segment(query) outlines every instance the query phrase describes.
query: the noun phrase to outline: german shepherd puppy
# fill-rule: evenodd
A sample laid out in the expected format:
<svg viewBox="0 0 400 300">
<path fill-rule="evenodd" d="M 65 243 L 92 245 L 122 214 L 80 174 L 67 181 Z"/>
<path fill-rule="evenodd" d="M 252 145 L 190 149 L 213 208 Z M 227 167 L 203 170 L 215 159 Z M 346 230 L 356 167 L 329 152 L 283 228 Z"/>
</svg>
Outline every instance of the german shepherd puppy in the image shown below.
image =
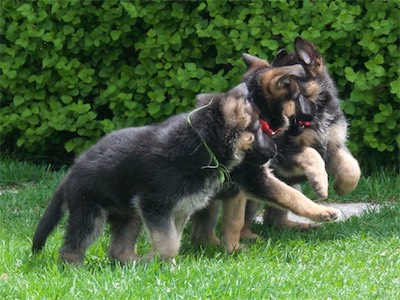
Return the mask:
<svg viewBox="0 0 400 300">
<path fill-rule="evenodd" d="M 154 250 L 145 257 L 146 261 L 157 254 L 163 259 L 172 259 L 178 254 L 183 227 L 191 213 L 204 207 L 215 194 L 221 185 L 221 175 L 226 176 L 246 158 L 246 164 L 258 166 L 267 162 L 275 153 L 276 148 L 273 141 L 267 136 L 261 133 L 257 109 L 246 100 L 247 88 L 243 84 L 227 93 L 197 96 L 197 109 L 188 114 L 174 116 L 159 124 L 119 130 L 107 135 L 76 159 L 65 178 L 58 187 L 34 234 L 32 249 L 35 253 L 43 248 L 47 238 L 59 221 L 67 208 L 69 214 L 64 243 L 60 251 L 61 261 L 74 264 L 83 262 L 86 250 L 101 232 L 107 220 L 111 226 L 111 243 L 108 253 L 111 260 L 123 263 L 137 260 L 136 244 L 143 222 L 147 230 Z"/>
<path fill-rule="evenodd" d="M 278 149 L 278 155 L 271 161 L 271 167 L 278 178 L 291 185 L 296 185 L 308 179 L 316 193 L 322 200 L 328 196 L 328 173 L 336 178 L 334 188 L 338 194 L 345 194 L 354 190 L 358 183 L 361 173 L 358 162 L 351 154 L 345 144 L 347 137 L 347 122 L 344 114 L 340 108 L 340 102 L 336 88 L 328 72 L 325 61 L 314 45 L 300 37 L 296 37 L 294 44 L 294 53 L 282 49 L 270 66 L 277 67 L 301 64 L 306 72 L 306 76 L 295 78 L 301 94 L 296 105 L 296 115 L 290 119 L 270 117 L 276 116 L 271 97 L 265 92 L 265 88 L 258 83 L 256 77 L 260 69 L 255 66 L 260 65 L 260 60 L 256 58 L 248 62 L 249 69 L 246 80 L 250 91 L 252 100 L 258 107 L 272 128 L 278 128 L 289 121 L 290 126 L 288 131 L 275 139 Z M 264 215 L 264 222 L 279 226 L 307 228 L 314 225 L 301 224 L 290 222 L 287 218 L 287 212 L 267 206 Z M 243 232 L 251 236 L 250 229 L 256 205 L 249 203 L 246 225 Z"/>
<path fill-rule="evenodd" d="M 292 130 L 291 127 L 294 122 L 301 122 L 300 116 L 309 122 L 308 118 L 315 113 L 311 104 L 307 102 L 303 95 L 316 96 L 316 86 L 308 81 L 303 82 L 298 79 L 306 76 L 304 68 L 298 69 L 292 69 L 288 67 L 271 67 L 268 62 L 244 53 L 243 58 L 248 67 L 248 71 L 243 77 L 249 89 L 248 99 L 260 108 L 260 121 L 264 132 L 279 141 Z M 235 190 L 224 191 L 219 193 L 217 197 L 223 199 L 222 228 L 225 244 L 229 252 L 239 247 L 239 238 L 242 228 L 242 237 L 253 238 L 257 237 L 247 227 L 243 228 L 246 199 L 250 199 L 269 203 L 276 207 L 290 210 L 301 215 L 317 221 L 324 221 L 336 219 L 338 212 L 334 210 L 324 210 L 330 217 L 316 219 L 316 207 L 311 204 L 313 202 L 298 191 L 276 178 L 268 166 L 259 167 L 265 171 L 263 177 L 264 182 L 263 189 L 264 193 L 259 193 L 260 189 L 258 181 L 259 173 L 254 166 L 248 167 L 243 164 L 232 172 L 233 181 L 239 183 L 239 187 Z M 192 223 L 192 238 L 195 242 L 204 243 L 220 243 L 215 234 L 215 227 L 218 214 L 218 204 L 212 201 L 209 207 L 195 214 Z M 295 204 L 288 205 L 287 199 L 296 199 Z M 314 185 L 318 187 L 320 178 L 316 178 Z"/>
</svg>

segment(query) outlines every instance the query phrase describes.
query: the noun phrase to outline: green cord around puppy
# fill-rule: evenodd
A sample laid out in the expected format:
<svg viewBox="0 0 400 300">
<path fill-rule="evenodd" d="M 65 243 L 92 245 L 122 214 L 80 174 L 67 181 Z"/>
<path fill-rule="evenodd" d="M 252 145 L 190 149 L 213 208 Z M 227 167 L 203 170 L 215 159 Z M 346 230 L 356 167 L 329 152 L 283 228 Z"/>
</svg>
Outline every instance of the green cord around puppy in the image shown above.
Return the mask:
<svg viewBox="0 0 400 300">
<path fill-rule="evenodd" d="M 219 173 L 219 177 L 221 186 L 226 180 L 228 183 L 232 181 L 231 180 L 230 174 L 226 166 L 220 163 L 217 158 L 216 156 L 210 148 L 202 136 L 197 132 L 197 133 L 208 153 L 210 157 L 210 164 L 206 166 L 203 166 L 202 169 L 210 168 L 213 169 L 217 169 Z M 212 104 L 213 99 L 211 99 L 211 101 L 207 104 L 196 109 L 190 112 L 187 117 L 187 121 L 189 125 L 193 128 L 190 117 L 192 114 L 198 111 L 207 107 Z M 214 165 L 210 165 L 213 161 Z"/>
</svg>

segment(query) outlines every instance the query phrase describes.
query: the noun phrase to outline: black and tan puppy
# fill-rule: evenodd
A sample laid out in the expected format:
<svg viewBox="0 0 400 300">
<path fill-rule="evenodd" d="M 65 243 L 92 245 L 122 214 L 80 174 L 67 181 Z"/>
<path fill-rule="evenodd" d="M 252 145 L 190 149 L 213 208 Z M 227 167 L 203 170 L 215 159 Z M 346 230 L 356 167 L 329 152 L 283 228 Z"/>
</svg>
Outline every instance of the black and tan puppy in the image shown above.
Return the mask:
<svg viewBox="0 0 400 300">
<path fill-rule="evenodd" d="M 268 203 L 273 206 L 281 209 L 290 210 L 298 214 L 317 221 L 328 221 L 337 218 L 338 210 L 317 205 L 298 191 L 276 178 L 269 166 L 246 166 L 245 161 L 232 172 L 233 182 L 238 184 L 236 189 L 230 188 L 219 193 L 217 198 L 223 199 L 222 227 L 225 245 L 229 251 L 239 248 L 239 238 L 244 222 L 246 200 L 251 199 Z M 302 111 L 308 112 L 313 106 L 307 107 L 303 97 L 314 92 L 314 85 L 297 81 L 300 78 L 306 76 L 304 68 L 300 65 L 271 68 L 267 61 L 245 54 L 244 59 L 248 67 L 248 71 L 243 78 L 249 88 L 248 99 L 260 108 L 260 121 L 264 132 L 277 140 L 286 134 L 290 129 L 291 124 Z M 211 202 L 209 207 L 193 215 L 192 238 L 195 242 L 204 243 L 220 243 L 215 233 L 218 203 Z M 250 231 L 243 231 L 241 235 L 250 238 L 257 237 Z"/>
<path fill-rule="evenodd" d="M 328 196 L 328 173 L 336 178 L 334 188 L 338 194 L 345 194 L 354 190 L 358 183 L 361 173 L 359 165 L 346 146 L 347 132 L 347 122 L 344 114 L 340 108 L 340 102 L 337 91 L 333 81 L 328 72 L 325 61 L 314 45 L 298 36 L 294 43 L 295 52 L 289 52 L 282 49 L 270 66 L 279 67 L 298 64 L 302 65 L 306 72 L 306 76 L 296 78 L 296 83 L 301 94 L 296 105 L 296 113 L 294 117 L 287 119 L 270 117 L 276 116 L 272 101 L 265 89 L 257 80 L 257 73 L 262 60 L 254 57 L 248 61 L 249 70 L 246 81 L 251 94 L 251 99 L 259 108 L 272 128 L 278 128 L 290 124 L 289 131 L 275 139 L 278 149 L 278 154 L 270 164 L 275 174 L 291 186 L 308 180 L 316 193 L 322 200 Z M 306 228 L 310 225 L 290 222 L 287 218 L 287 212 L 267 207 L 264 216 L 264 221 L 278 226 Z M 244 232 L 249 232 L 251 217 L 247 220 Z"/>
<path fill-rule="evenodd" d="M 228 93 L 197 96 L 197 109 L 188 114 L 177 115 L 157 125 L 118 130 L 106 136 L 79 157 L 72 166 L 65 178 L 58 187 L 34 234 L 32 250 L 36 252 L 42 249 L 48 237 L 59 221 L 66 209 L 69 214 L 64 243 L 60 251 L 60 260 L 70 263 L 81 263 L 84 259 L 85 251 L 101 232 L 106 221 L 110 222 L 112 239 L 108 252 L 110 259 L 125 263 L 139 258 L 136 252 L 136 245 L 143 221 L 148 233 L 154 250 L 145 257 L 149 259 L 158 254 L 163 260 L 175 257 L 178 253 L 183 228 L 188 218 L 193 212 L 206 206 L 210 199 L 221 186 L 221 177 L 226 176 L 245 159 L 247 164 L 258 166 L 268 161 L 275 153 L 275 146 L 271 139 L 261 133 L 258 117 L 258 111 L 246 100 L 247 92 L 245 85 L 241 85 Z"/>
</svg>

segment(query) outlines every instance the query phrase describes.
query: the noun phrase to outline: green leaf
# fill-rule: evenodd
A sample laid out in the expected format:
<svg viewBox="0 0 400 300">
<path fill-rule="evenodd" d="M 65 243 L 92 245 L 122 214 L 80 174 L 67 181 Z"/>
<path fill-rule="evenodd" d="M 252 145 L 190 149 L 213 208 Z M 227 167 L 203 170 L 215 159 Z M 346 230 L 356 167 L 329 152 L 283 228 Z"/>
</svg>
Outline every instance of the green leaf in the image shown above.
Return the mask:
<svg viewBox="0 0 400 300">
<path fill-rule="evenodd" d="M 379 65 L 384 63 L 384 57 L 380 54 L 379 53 L 375 56 L 374 60 L 375 64 Z"/>
<path fill-rule="evenodd" d="M 169 39 L 171 40 L 169 40 L 171 44 L 181 44 L 181 36 L 179 34 L 175 34 Z"/>
<path fill-rule="evenodd" d="M 200 11 L 204 10 L 207 6 L 207 4 L 205 3 L 200 3 L 198 7 L 197 8 L 198 11 Z"/>
<path fill-rule="evenodd" d="M 156 37 L 157 33 L 154 29 L 150 29 L 147 33 L 147 36 L 151 38 Z"/>
<path fill-rule="evenodd" d="M 15 97 L 14 95 L 13 102 L 15 106 L 18 106 L 24 103 L 25 99 L 20 95 L 16 95 Z"/>
<path fill-rule="evenodd" d="M 135 70 L 135 74 L 138 75 L 145 75 L 147 73 L 145 67 L 143 65 L 139 65 L 137 66 L 136 66 Z"/>
<path fill-rule="evenodd" d="M 353 68 L 349 67 L 345 67 L 345 70 L 344 68 L 346 79 L 349 80 L 351 82 L 355 82 L 357 79 L 357 75 L 354 71 Z"/>
<path fill-rule="evenodd" d="M 252 29 L 251 27 L 250 33 L 251 31 L 251 35 L 255 36 L 259 34 L 261 31 L 260 27 L 253 27 Z"/>
<path fill-rule="evenodd" d="M 20 37 L 22 38 L 20 38 L 15 41 L 15 44 L 22 47 L 23 48 L 27 48 L 29 42 L 28 39 L 24 38 Z"/>
<path fill-rule="evenodd" d="M 69 141 L 65 143 L 64 147 L 67 152 L 68 153 L 72 152 L 74 149 L 75 148 L 75 144 L 74 144 L 73 140 L 69 140 Z"/>
<path fill-rule="evenodd" d="M 184 63 L 185 68 L 190 71 L 192 71 L 196 70 L 196 64 L 194 63 Z"/>
<path fill-rule="evenodd" d="M 353 115 L 355 112 L 355 107 L 353 103 L 351 102 L 347 102 L 343 104 L 344 108 L 344 112 L 349 115 Z"/>
<path fill-rule="evenodd" d="M 391 93 L 396 95 L 399 99 L 400 97 L 400 77 L 398 77 L 398 78 L 390 83 L 390 91 Z"/>
<path fill-rule="evenodd" d="M 386 117 L 390 116 L 393 112 L 393 108 L 392 108 L 391 104 L 387 103 L 389 104 L 379 104 L 379 109 L 381 110 L 381 114 Z"/>
<path fill-rule="evenodd" d="M 149 103 L 148 106 L 148 110 L 150 115 L 154 117 L 155 116 L 160 112 L 161 108 L 161 106 L 159 104 L 155 103 Z"/>
<path fill-rule="evenodd" d="M 61 98 L 62 102 L 66 104 L 67 104 L 71 103 L 73 98 L 71 96 L 67 95 L 62 95 Z"/>
<path fill-rule="evenodd" d="M 167 103 L 165 103 L 163 112 L 167 115 L 167 116 L 172 114 L 175 108 L 175 105 L 173 103 L 169 102 Z"/>
<path fill-rule="evenodd" d="M 74 33 L 75 29 L 70 25 L 66 25 L 63 27 L 63 31 L 65 35 L 68 35 Z"/>
<path fill-rule="evenodd" d="M 110 34 L 112 39 L 113 40 L 115 41 L 119 39 L 121 35 L 122 32 L 118 30 L 112 30 Z"/>
<path fill-rule="evenodd" d="M 23 137 L 21 137 L 17 139 L 17 143 L 15 144 L 19 147 L 22 147 L 25 142 L 25 138 Z"/>
<path fill-rule="evenodd" d="M 17 78 L 16 77 L 17 75 L 17 71 L 15 70 L 11 70 L 7 72 L 7 77 L 11 79 Z"/>
<path fill-rule="evenodd" d="M 386 117 L 381 113 L 377 113 L 379 114 L 375 114 L 374 119 L 374 123 L 384 123 L 386 121 Z"/>
<path fill-rule="evenodd" d="M 264 46 L 273 51 L 277 50 L 279 47 L 279 43 L 275 40 L 270 39 L 268 40 L 261 40 L 261 42 L 260 42 L 262 46 Z"/>
<path fill-rule="evenodd" d="M 138 12 L 134 4 L 131 3 L 126 1 L 122 1 L 120 2 L 123 7 L 128 13 L 129 16 L 133 19 L 137 18 Z"/>
</svg>

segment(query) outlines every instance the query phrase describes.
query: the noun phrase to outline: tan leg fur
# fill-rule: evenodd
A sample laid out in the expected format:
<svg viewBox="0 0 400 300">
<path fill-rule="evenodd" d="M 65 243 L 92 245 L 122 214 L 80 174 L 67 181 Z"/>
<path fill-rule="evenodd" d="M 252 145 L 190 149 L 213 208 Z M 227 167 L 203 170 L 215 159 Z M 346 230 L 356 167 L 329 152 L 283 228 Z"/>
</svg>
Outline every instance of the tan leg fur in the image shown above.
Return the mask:
<svg viewBox="0 0 400 300">
<path fill-rule="evenodd" d="M 303 216 L 317 222 L 321 222 L 335 220 L 339 214 L 338 210 L 330 207 L 326 207 L 315 203 L 297 190 L 289 186 L 275 177 L 268 168 L 266 168 L 265 185 L 269 187 L 269 197 L 271 201 L 264 199 L 256 199 L 260 201 L 268 201 L 272 205 L 289 210 L 301 216 Z"/>
<path fill-rule="evenodd" d="M 203 245 L 220 245 L 220 240 L 216 237 L 215 229 L 217 225 L 219 208 L 219 200 L 212 200 L 205 209 L 195 213 L 192 217 L 192 224 L 191 237 L 192 241 L 198 244 Z"/>
<path fill-rule="evenodd" d="M 243 228 L 241 232 L 240 237 L 242 240 L 247 240 L 254 241 L 260 238 L 258 235 L 252 232 L 252 225 L 257 215 L 258 210 L 260 207 L 260 203 L 256 201 L 251 200 L 247 200 L 247 202 L 245 208 L 245 222 Z"/>
<path fill-rule="evenodd" d="M 314 190 L 321 199 L 327 198 L 328 194 L 328 175 L 325 169 L 325 163 L 319 153 L 314 149 L 310 147 L 306 147 L 304 150 L 295 157 L 295 160 L 300 166 L 304 171 L 304 173 L 311 185 Z"/>
<path fill-rule="evenodd" d="M 224 243 L 226 246 L 228 252 L 232 252 L 240 248 L 240 234 L 243 228 L 244 222 L 245 209 L 247 198 L 243 193 L 239 193 L 238 195 L 228 200 L 223 201 L 222 206 L 222 228 L 224 239 Z"/>
</svg>

